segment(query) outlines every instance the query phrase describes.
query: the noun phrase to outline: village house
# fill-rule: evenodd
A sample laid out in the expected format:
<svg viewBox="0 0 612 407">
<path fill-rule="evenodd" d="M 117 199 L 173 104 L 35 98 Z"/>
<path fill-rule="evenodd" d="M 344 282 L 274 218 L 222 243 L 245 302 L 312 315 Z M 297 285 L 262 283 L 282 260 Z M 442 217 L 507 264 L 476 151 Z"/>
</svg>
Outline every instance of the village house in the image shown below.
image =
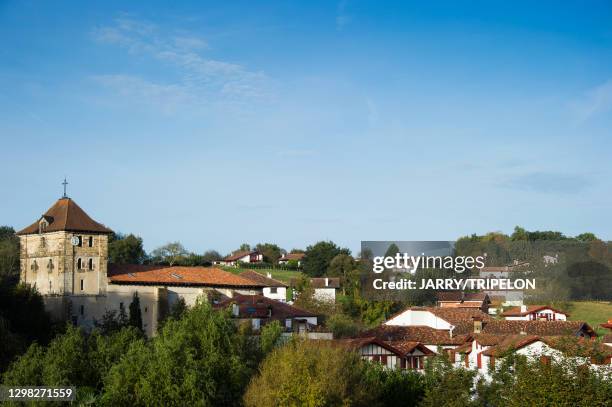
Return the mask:
<svg viewBox="0 0 612 407">
<path fill-rule="evenodd" d="M 535 320 L 554 321 L 558 320 L 565 321 L 570 314 L 545 305 L 523 305 L 511 308 L 500 314 L 507 320 Z"/>
<path fill-rule="evenodd" d="M 340 278 L 321 277 L 323 278 L 313 278 L 310 280 L 314 293 L 313 297 L 320 301 L 335 302 L 337 290 L 340 288 Z"/>
<path fill-rule="evenodd" d="M 351 350 L 358 352 L 362 359 L 381 364 L 383 366 L 390 369 L 399 369 L 422 370 L 425 366 L 425 358 L 436 354 L 420 343 L 413 341 L 400 340 L 391 342 L 386 342 L 375 337 L 361 337 L 352 339 L 342 339 L 334 341 L 339 345 Z"/>
<path fill-rule="evenodd" d="M 258 263 L 263 261 L 263 254 L 257 251 L 253 250 L 247 251 L 238 251 L 226 257 L 222 260 L 217 263 L 228 266 L 235 266 L 241 263 L 245 263 L 249 264 L 254 263 Z"/>
<path fill-rule="evenodd" d="M 95 221 L 80 208 L 74 200 L 65 196 L 60 199 L 31 225 L 17 232 L 20 242 L 20 282 L 36 287 L 43 297 L 46 309 L 54 319 L 71 321 L 76 325 L 91 328 L 108 311 L 117 311 L 122 308 L 127 311 L 135 293 L 139 295 L 144 331 L 150 336 L 156 332 L 158 325 L 179 297 L 184 298 L 187 305 L 193 305 L 198 297 L 231 296 L 237 294 L 261 294 L 265 285 L 213 267 L 178 267 L 146 265 L 108 265 L 108 238 L 112 231 L 105 226 Z"/>
<path fill-rule="evenodd" d="M 468 323 L 471 323 L 472 317 L 480 317 L 486 320 L 492 319 L 488 315 L 477 308 L 453 308 L 431 307 L 410 307 L 397 313 L 389 318 L 383 325 L 398 326 L 425 326 L 436 329 L 448 330 L 452 331 Z"/>
<path fill-rule="evenodd" d="M 238 323 L 245 322 L 250 323 L 254 331 L 258 331 L 267 324 L 273 321 L 278 321 L 284 329 L 284 334 L 289 335 L 295 333 L 306 336 L 312 339 L 331 339 L 331 333 L 321 329 L 318 323 L 318 316 L 314 313 L 300 309 L 291 305 L 270 299 L 261 295 L 243 295 L 239 294 L 230 298 L 226 298 L 213 306 L 218 309 L 231 308 L 231 315 Z"/>
<path fill-rule="evenodd" d="M 473 308 L 478 309 L 485 313 L 488 313 L 491 302 L 488 294 L 480 292 L 476 293 L 467 293 L 460 291 L 442 291 L 436 293 L 438 307 L 445 308 Z"/>
<path fill-rule="evenodd" d="M 287 264 L 291 261 L 293 261 L 297 262 L 297 267 L 301 267 L 302 260 L 305 255 L 305 253 L 287 253 L 289 254 L 285 254 L 278 260 L 278 264 L 282 265 L 286 265 Z"/>
<path fill-rule="evenodd" d="M 571 336 L 517 334 L 509 335 L 481 334 L 474 334 L 472 340 L 455 349 L 450 359 L 458 366 L 462 366 L 469 369 L 476 369 L 487 378 L 495 367 L 503 358 L 512 353 L 538 359 L 543 363 L 549 363 L 553 360 L 559 360 L 563 358 L 571 358 L 575 363 L 586 364 L 591 364 L 595 366 L 609 366 L 612 362 L 612 350 L 607 349 L 599 343 L 586 338 L 578 338 Z"/>
<path fill-rule="evenodd" d="M 271 273 L 267 273 L 265 276 L 255 271 L 249 270 L 238 274 L 243 278 L 256 282 L 263 285 L 263 295 L 268 298 L 279 301 L 283 302 L 287 302 L 287 285 L 277 280 L 273 279 Z"/>
</svg>

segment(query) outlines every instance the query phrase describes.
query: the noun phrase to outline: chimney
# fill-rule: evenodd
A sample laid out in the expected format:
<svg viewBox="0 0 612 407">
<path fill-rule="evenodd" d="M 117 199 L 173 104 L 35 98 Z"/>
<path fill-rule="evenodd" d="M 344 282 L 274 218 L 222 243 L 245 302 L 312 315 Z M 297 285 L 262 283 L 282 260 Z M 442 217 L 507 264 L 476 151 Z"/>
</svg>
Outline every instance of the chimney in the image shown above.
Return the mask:
<svg viewBox="0 0 612 407">
<path fill-rule="evenodd" d="M 478 334 L 482 332 L 483 322 L 481 317 L 475 316 L 471 318 L 473 319 L 473 332 Z"/>
<path fill-rule="evenodd" d="M 526 312 L 527 310 L 527 306 L 525 305 L 521 305 L 521 308 L 520 309 L 522 313 Z"/>
<path fill-rule="evenodd" d="M 327 277 L 325 277 L 325 286 L 328 287 L 329 285 L 329 278 Z"/>
<path fill-rule="evenodd" d="M 269 272 L 267 272 L 266 277 L 271 279 L 272 277 L 271 273 Z"/>
</svg>

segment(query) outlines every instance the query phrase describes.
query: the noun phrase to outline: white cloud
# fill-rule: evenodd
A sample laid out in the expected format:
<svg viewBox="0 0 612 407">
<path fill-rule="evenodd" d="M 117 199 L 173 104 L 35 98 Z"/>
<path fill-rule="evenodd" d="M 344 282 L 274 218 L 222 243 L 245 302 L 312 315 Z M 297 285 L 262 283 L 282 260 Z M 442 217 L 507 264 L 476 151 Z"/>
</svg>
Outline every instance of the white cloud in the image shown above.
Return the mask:
<svg viewBox="0 0 612 407">
<path fill-rule="evenodd" d="M 164 68 L 171 68 L 171 75 L 180 78 L 172 83 L 164 84 L 157 80 L 151 80 L 134 75 L 125 75 L 121 74 L 103 75 L 94 78 L 99 83 L 118 89 L 123 95 L 128 94 L 133 97 L 149 97 L 145 103 L 151 104 L 158 100 L 164 110 L 182 103 L 201 104 L 213 103 L 232 104 L 246 104 L 261 101 L 269 97 L 269 80 L 263 72 L 254 72 L 239 64 L 203 57 L 202 52 L 208 49 L 208 44 L 203 38 L 183 33 L 176 35 L 163 33 L 161 29 L 153 24 L 123 17 L 115 20 L 113 25 L 96 28 L 93 32 L 94 39 L 100 43 L 114 45 L 127 50 L 131 54 L 145 55 L 160 62 Z M 163 97 L 169 97 L 170 103 L 163 101 Z"/>
<path fill-rule="evenodd" d="M 586 92 L 583 98 L 577 101 L 573 102 L 571 106 L 574 113 L 580 122 L 585 121 L 597 115 L 609 112 L 612 110 L 612 80 L 609 80 L 591 89 Z"/>
</svg>

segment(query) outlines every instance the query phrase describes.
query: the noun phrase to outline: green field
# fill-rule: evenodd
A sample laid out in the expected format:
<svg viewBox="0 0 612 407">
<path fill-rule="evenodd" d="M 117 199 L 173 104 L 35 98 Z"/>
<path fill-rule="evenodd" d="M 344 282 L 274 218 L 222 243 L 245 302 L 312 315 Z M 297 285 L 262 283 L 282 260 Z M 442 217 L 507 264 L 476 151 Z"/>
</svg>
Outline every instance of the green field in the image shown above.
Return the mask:
<svg viewBox="0 0 612 407">
<path fill-rule="evenodd" d="M 592 328 L 596 330 L 599 335 L 606 334 L 611 331 L 600 327 L 599 324 L 604 323 L 612 319 L 612 302 L 576 301 L 571 303 L 567 310 L 570 314 L 569 320 L 575 320 L 586 321 Z"/>
<path fill-rule="evenodd" d="M 299 271 L 290 270 L 272 269 L 253 269 L 243 268 L 227 267 L 223 267 L 224 270 L 235 274 L 238 274 L 244 271 L 251 270 L 255 271 L 265 276 L 271 272 L 272 278 L 285 283 L 288 284 L 290 279 L 299 277 L 303 274 Z"/>
</svg>

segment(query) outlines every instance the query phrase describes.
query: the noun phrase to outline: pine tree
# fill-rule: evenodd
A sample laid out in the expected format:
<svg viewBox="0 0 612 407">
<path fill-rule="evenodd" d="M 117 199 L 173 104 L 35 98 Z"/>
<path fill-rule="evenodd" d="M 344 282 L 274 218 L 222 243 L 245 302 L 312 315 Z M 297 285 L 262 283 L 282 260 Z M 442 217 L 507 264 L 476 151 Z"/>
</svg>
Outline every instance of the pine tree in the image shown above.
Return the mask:
<svg viewBox="0 0 612 407">
<path fill-rule="evenodd" d="M 133 298 L 132 302 L 130 303 L 129 310 L 129 325 L 133 326 L 143 332 L 142 313 L 141 315 L 140 302 L 139 297 L 137 292 L 135 292 Z"/>
</svg>

